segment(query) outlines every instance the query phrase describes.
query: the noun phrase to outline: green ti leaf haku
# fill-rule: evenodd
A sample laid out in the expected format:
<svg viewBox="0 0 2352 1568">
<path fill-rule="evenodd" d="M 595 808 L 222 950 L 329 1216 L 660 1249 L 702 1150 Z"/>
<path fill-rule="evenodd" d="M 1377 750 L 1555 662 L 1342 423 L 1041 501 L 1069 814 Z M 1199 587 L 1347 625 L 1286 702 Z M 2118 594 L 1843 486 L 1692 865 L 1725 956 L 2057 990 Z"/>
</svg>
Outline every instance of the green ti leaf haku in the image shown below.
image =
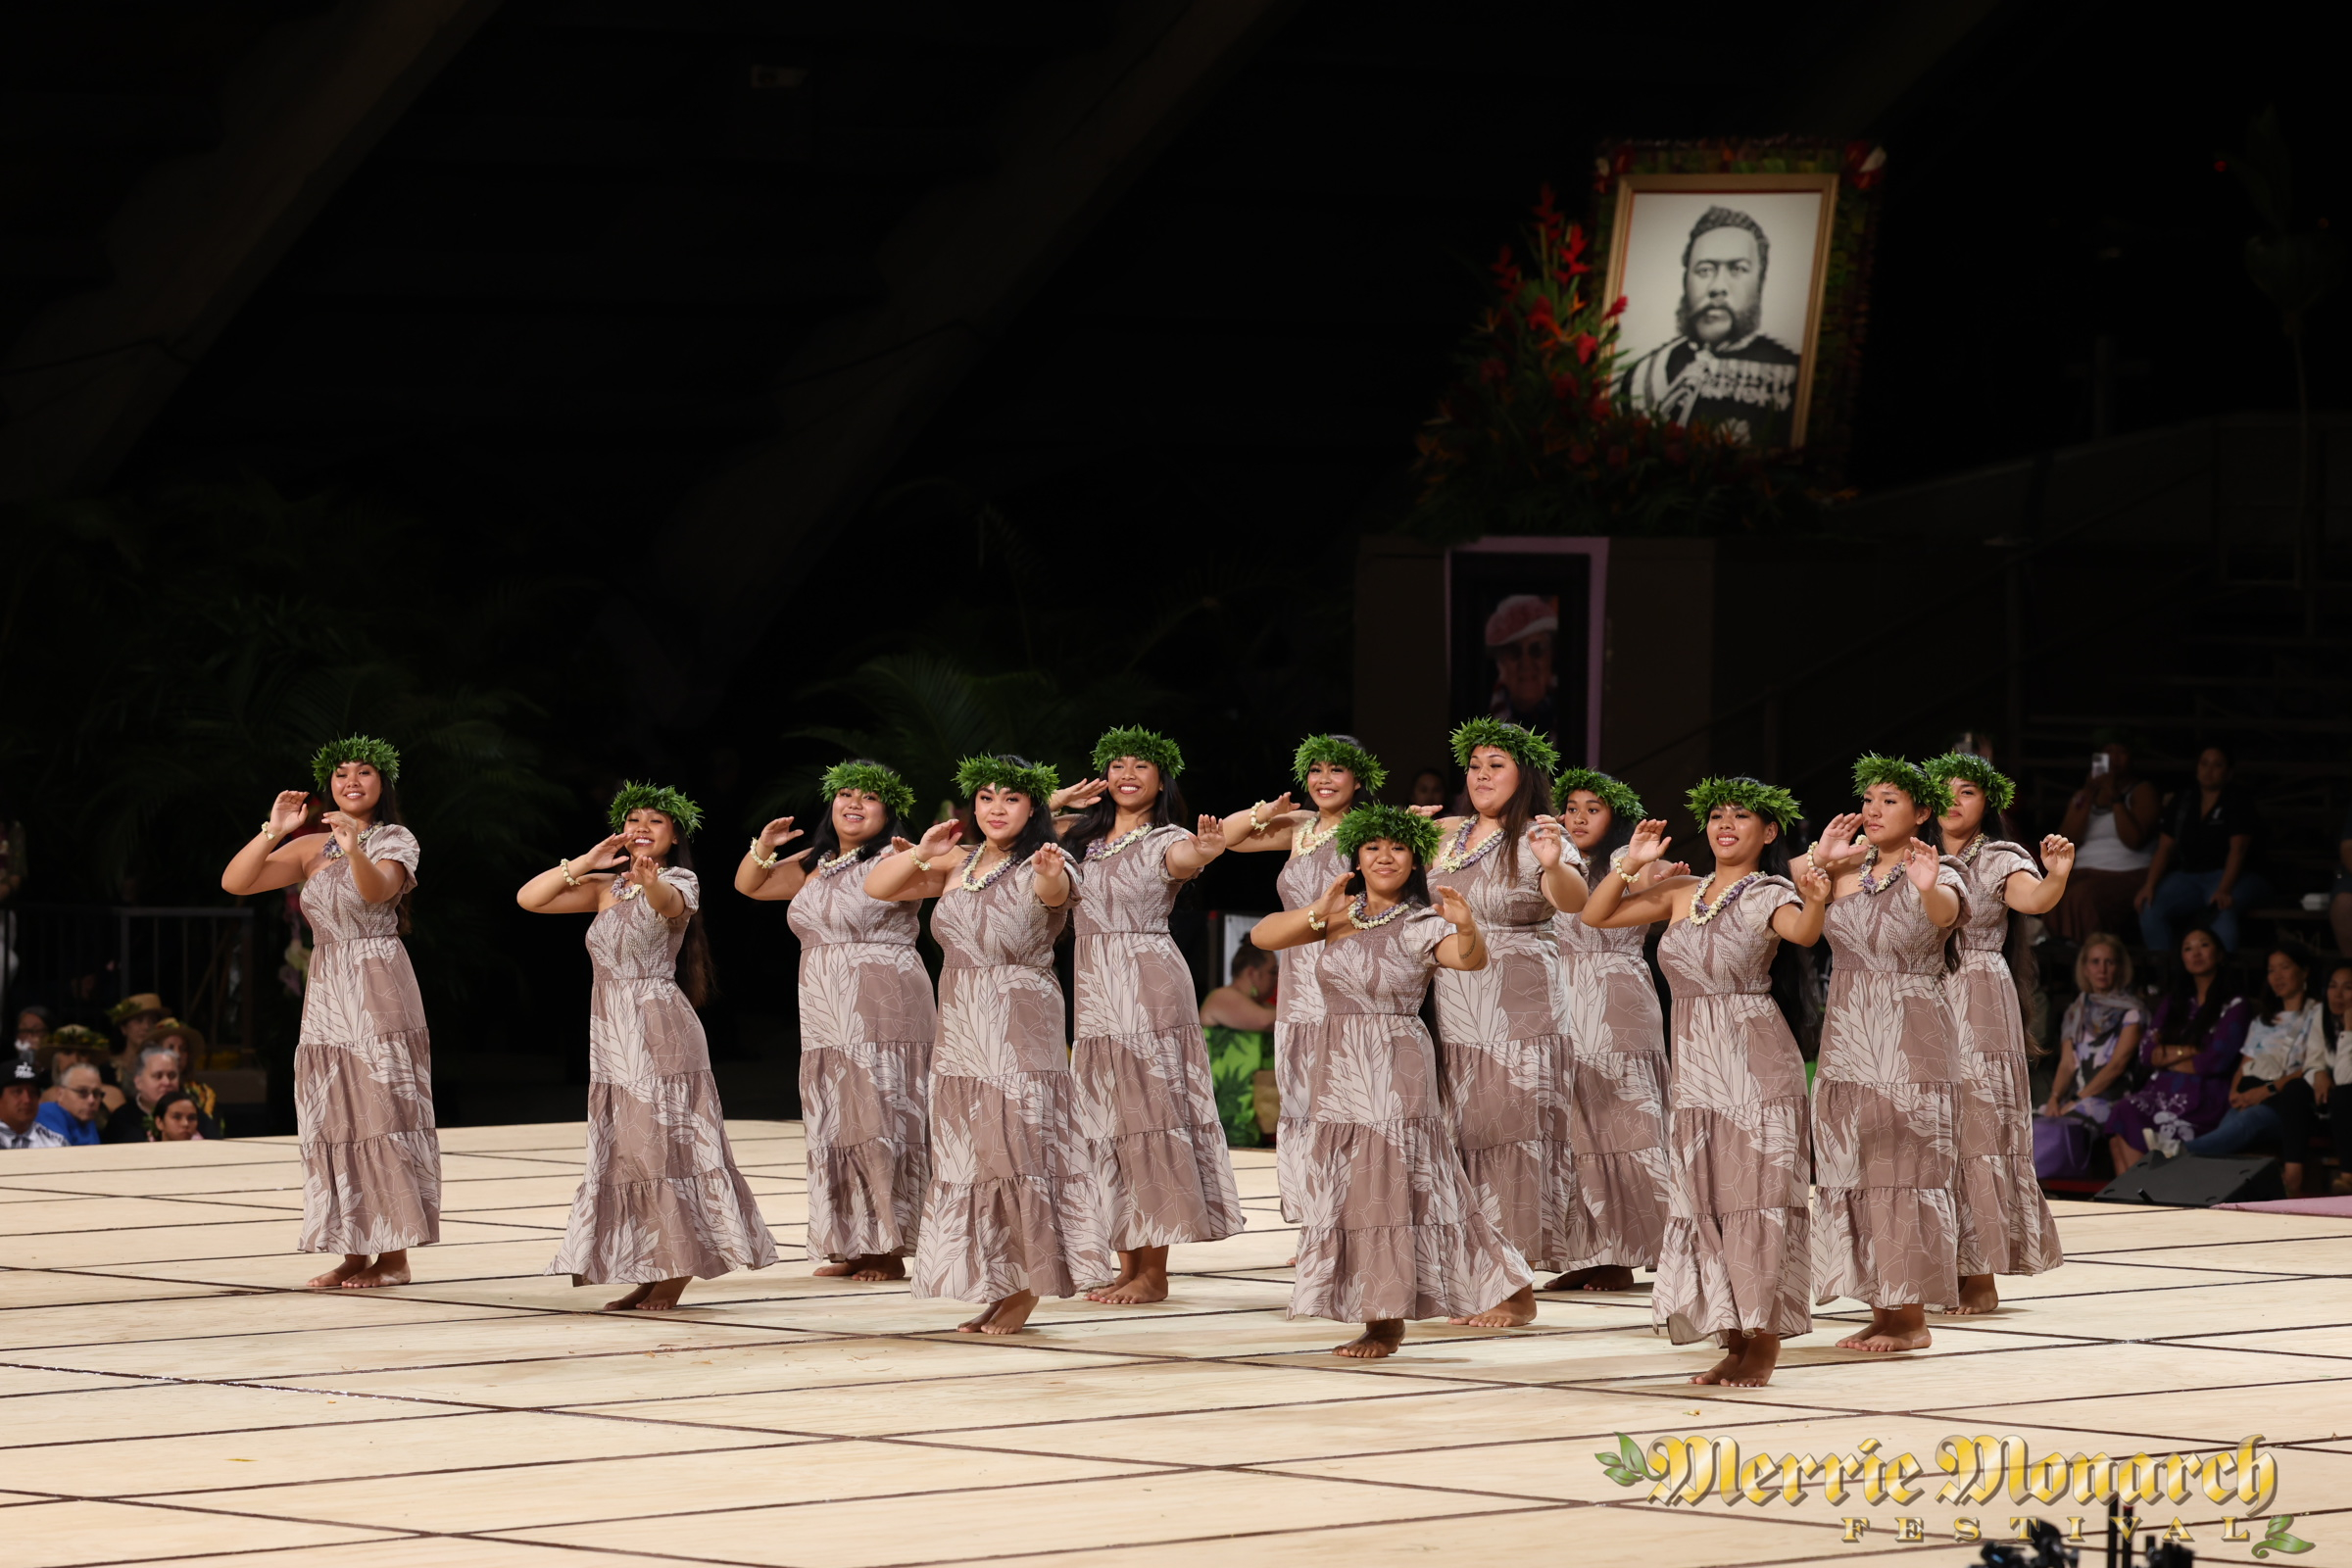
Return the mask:
<svg viewBox="0 0 2352 1568">
<path fill-rule="evenodd" d="M 669 818 L 682 838 L 691 837 L 699 828 L 702 818 L 701 807 L 673 787 L 657 785 L 650 782 L 625 781 L 609 806 L 609 823 L 615 833 L 624 826 L 629 812 L 640 809 L 658 810 Z"/>
<path fill-rule="evenodd" d="M 1132 757 L 1152 762 L 1164 778 L 1174 778 L 1183 772 L 1184 762 L 1180 748 L 1170 739 L 1146 728 L 1128 726 L 1109 729 L 1098 740 L 1092 758 L 1095 774 L 1103 774 L 1111 762 L 1122 757 Z"/>
<path fill-rule="evenodd" d="M 1910 796 L 1915 806 L 1928 808 L 1932 819 L 1949 812 L 1952 803 L 1948 786 L 1941 777 L 1933 777 L 1919 766 L 1903 759 L 1875 754 L 1867 754 L 1856 760 L 1853 770 L 1853 786 L 1858 797 L 1875 785 L 1888 784 L 1900 789 Z"/>
<path fill-rule="evenodd" d="M 1377 792 L 1387 781 L 1386 769 L 1374 756 L 1359 746 L 1330 734 L 1309 736 L 1299 744 L 1294 756 L 1294 778 L 1302 785 L 1306 783 L 1311 766 L 1317 762 L 1345 766 L 1353 773 L 1359 786 L 1367 792 Z"/>
<path fill-rule="evenodd" d="M 1341 860 L 1351 862 L 1356 851 L 1367 842 L 1384 839 L 1407 845 L 1416 865 L 1425 867 L 1437 852 L 1442 837 L 1436 823 L 1400 806 L 1373 804 L 1354 808 L 1344 816 L 1335 834 L 1335 850 Z"/>
<path fill-rule="evenodd" d="M 820 796 L 828 804 L 844 790 L 877 796 L 899 818 L 910 817 L 915 806 L 914 791 L 895 770 L 877 763 L 844 760 L 827 769 L 819 781 Z"/>
<path fill-rule="evenodd" d="M 1603 801 L 1620 820 L 1638 822 L 1645 817 L 1645 808 L 1630 786 L 1610 775 L 1590 768 L 1572 767 L 1560 773 L 1554 780 L 1553 788 L 1555 805 L 1563 807 L 1571 793 L 1579 790 L 1588 791 Z"/>
<path fill-rule="evenodd" d="M 386 782 L 397 782 L 400 769 L 400 754 L 389 742 L 371 736 L 354 735 L 330 742 L 320 748 L 312 760 L 312 768 L 318 790 L 323 793 L 328 788 L 337 767 L 348 761 L 365 762 L 373 767 Z"/>
<path fill-rule="evenodd" d="M 981 755 L 964 758 L 957 766 L 955 786 L 960 799 L 971 800 L 984 787 L 1016 791 L 1029 797 L 1038 808 L 1043 809 L 1059 786 L 1057 770 L 1049 764 L 1022 765 L 1000 756 Z"/>
<path fill-rule="evenodd" d="M 1557 749 L 1549 739 L 1518 725 L 1488 717 L 1479 717 L 1465 722 L 1452 733 L 1450 744 L 1456 764 L 1466 767 L 1478 747 L 1496 747 L 1512 757 L 1521 768 L 1535 770 L 1547 776 L 1558 770 L 1561 760 Z"/>
<path fill-rule="evenodd" d="M 1922 771 L 1932 780 L 1948 788 L 1950 779 L 1963 778 L 1973 783 L 1985 795 L 1989 811 L 2007 810 L 2015 800 L 2016 788 L 2013 780 L 1996 769 L 1984 759 L 1969 754 L 1955 752 L 1929 759 L 1920 764 Z"/>
<path fill-rule="evenodd" d="M 1736 805 L 1777 825 L 1784 832 L 1792 831 L 1802 816 L 1802 808 L 1794 796 L 1784 789 L 1749 778 L 1712 777 L 1693 785 L 1685 799 L 1688 809 L 1698 822 L 1704 825 L 1713 809 L 1722 805 Z"/>
</svg>

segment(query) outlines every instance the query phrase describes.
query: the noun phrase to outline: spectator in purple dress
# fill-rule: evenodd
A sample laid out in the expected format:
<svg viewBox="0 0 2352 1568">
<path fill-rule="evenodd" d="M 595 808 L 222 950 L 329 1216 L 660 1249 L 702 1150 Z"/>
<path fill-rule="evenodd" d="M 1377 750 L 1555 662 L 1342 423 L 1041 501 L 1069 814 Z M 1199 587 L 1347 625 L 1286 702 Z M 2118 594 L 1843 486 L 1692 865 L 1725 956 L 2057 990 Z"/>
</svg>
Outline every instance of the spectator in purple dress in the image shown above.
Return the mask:
<svg viewBox="0 0 2352 1568">
<path fill-rule="evenodd" d="M 2253 1010 L 2225 974 L 2221 942 L 2208 928 L 2194 927 L 2180 939 L 2179 969 L 2171 994 L 2161 1003 L 2138 1050 L 2138 1065 L 2149 1076 L 2114 1106 L 2107 1121 L 2115 1171 L 2121 1175 L 2154 1151 L 2171 1152 L 2216 1127 L 2228 1109 L 2238 1057 Z"/>
</svg>

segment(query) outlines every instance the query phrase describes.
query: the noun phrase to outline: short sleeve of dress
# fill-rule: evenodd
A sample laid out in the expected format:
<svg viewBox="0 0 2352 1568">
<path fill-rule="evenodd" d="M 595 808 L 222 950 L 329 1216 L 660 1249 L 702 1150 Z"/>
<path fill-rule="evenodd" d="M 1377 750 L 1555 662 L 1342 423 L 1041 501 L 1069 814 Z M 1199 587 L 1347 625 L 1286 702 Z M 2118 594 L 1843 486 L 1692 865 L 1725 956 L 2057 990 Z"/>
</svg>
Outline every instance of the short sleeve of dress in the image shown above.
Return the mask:
<svg viewBox="0 0 2352 1568">
<path fill-rule="evenodd" d="M 420 845 L 413 832 L 402 824 L 386 823 L 369 832 L 364 851 L 370 860 L 379 862 L 388 860 L 402 864 L 407 870 L 411 886 L 416 885 L 420 858 Z"/>
<path fill-rule="evenodd" d="M 699 909 L 700 898 L 700 886 L 698 874 L 690 869 L 674 866 L 663 867 L 658 879 L 677 889 L 684 900 L 686 910 L 690 914 Z"/>
<path fill-rule="evenodd" d="M 1182 826 L 1172 823 L 1163 825 L 1152 834 L 1145 847 L 1151 850 L 1158 876 L 1162 882 L 1177 882 L 1191 879 L 1176 877 L 1167 864 L 1169 853 L 1179 840 L 1187 835 Z"/>
<path fill-rule="evenodd" d="M 1751 928 L 1761 928 L 1780 907 L 1803 902 L 1792 882 L 1784 877 L 1770 876 L 1752 885 L 1747 893 L 1741 896 L 1740 902 L 1748 906 L 1747 918 Z"/>
<path fill-rule="evenodd" d="M 2030 854 L 2023 847 L 2009 841 L 1996 841 L 1986 845 L 1980 855 L 1987 869 L 1987 882 L 1996 887 L 2005 887 L 2007 879 L 2018 872 L 2035 873 L 2038 867 Z"/>
<path fill-rule="evenodd" d="M 1454 933 L 1454 927 L 1436 910 L 1426 908 L 1407 917 L 1406 929 L 1398 934 L 1410 951 L 1419 956 L 1434 958 L 1435 951 L 1446 937 Z"/>
</svg>

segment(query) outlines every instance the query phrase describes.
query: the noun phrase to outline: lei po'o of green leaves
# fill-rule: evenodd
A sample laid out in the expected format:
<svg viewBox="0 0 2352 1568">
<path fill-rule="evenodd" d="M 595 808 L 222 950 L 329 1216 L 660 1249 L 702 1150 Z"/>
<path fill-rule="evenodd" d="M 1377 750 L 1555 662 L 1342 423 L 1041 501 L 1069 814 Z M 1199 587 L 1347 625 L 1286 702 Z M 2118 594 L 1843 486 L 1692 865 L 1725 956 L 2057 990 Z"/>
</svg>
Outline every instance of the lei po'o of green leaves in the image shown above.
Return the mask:
<svg viewBox="0 0 2352 1568">
<path fill-rule="evenodd" d="M 632 811 L 646 809 L 659 811 L 670 819 L 680 837 L 690 837 L 698 830 L 702 820 L 702 808 L 673 787 L 657 785 L 650 782 L 625 781 L 611 803 L 608 819 L 613 831 L 620 831 Z"/>
<path fill-rule="evenodd" d="M 1476 749 L 1491 746 L 1509 754 L 1520 767 L 1550 775 L 1560 767 L 1560 754 L 1549 739 L 1518 725 L 1485 716 L 1464 722 L 1451 734 L 1450 744 L 1457 765 L 1467 767 Z"/>
<path fill-rule="evenodd" d="M 1984 759 L 1970 754 L 1954 752 L 1930 759 L 1921 764 L 1922 771 L 1932 780 L 1948 788 L 1950 779 L 1959 778 L 1969 780 L 1985 796 L 1990 811 L 2007 810 L 2015 799 L 2016 789 L 2014 781 Z"/>
<path fill-rule="evenodd" d="M 1690 814 L 1703 825 L 1717 806 L 1735 805 L 1778 826 L 1784 832 L 1791 831 L 1803 815 L 1801 806 L 1793 795 L 1784 789 L 1745 777 L 1711 777 L 1693 785 L 1685 799 Z"/>
<path fill-rule="evenodd" d="M 1622 821 L 1638 822 L 1645 816 L 1644 806 L 1629 785 L 1608 774 L 1590 768 L 1569 768 L 1555 777 L 1553 789 L 1555 803 L 1563 808 L 1571 793 L 1581 790 L 1592 793 L 1609 807 L 1614 816 Z"/>
<path fill-rule="evenodd" d="M 828 804 L 843 791 L 876 796 L 899 817 L 908 817 L 914 810 L 915 799 L 912 789 L 895 770 L 877 763 L 844 760 L 827 769 L 819 780 L 821 798 Z"/>
<path fill-rule="evenodd" d="M 1294 777 L 1302 785 L 1307 782 L 1310 769 L 1316 762 L 1345 767 L 1351 771 L 1359 787 L 1368 792 L 1377 792 L 1387 781 L 1386 769 L 1374 756 L 1360 746 L 1330 734 L 1319 734 L 1302 739 L 1294 756 Z"/>
<path fill-rule="evenodd" d="M 1164 779 L 1172 779 L 1183 772 L 1184 760 L 1180 748 L 1170 739 L 1145 728 L 1128 726 L 1108 729 L 1099 740 L 1093 754 L 1093 764 L 1096 775 L 1103 774 L 1111 762 L 1122 757 L 1132 757 L 1154 763 Z"/>
<path fill-rule="evenodd" d="M 1865 793 L 1873 786 L 1885 784 L 1903 790 L 1916 806 L 1927 808 L 1933 819 L 1950 811 L 1952 804 L 1949 788 L 1942 778 L 1934 777 L 1917 765 L 1902 759 L 1869 753 L 1856 760 L 1853 770 L 1853 783 L 1857 796 Z"/>
<path fill-rule="evenodd" d="M 1045 809 L 1051 798 L 1059 787 L 1057 769 L 1044 763 L 1024 765 L 997 755 L 979 755 L 963 759 L 956 771 L 956 785 L 959 798 L 970 800 L 983 788 L 1016 791 L 1028 797 L 1037 809 Z"/>
<path fill-rule="evenodd" d="M 1345 861 L 1351 861 L 1357 850 L 1365 843 L 1384 839 L 1406 845 L 1417 866 L 1426 866 L 1438 850 L 1442 836 L 1435 822 L 1401 806 L 1375 804 L 1356 807 L 1345 815 L 1335 832 L 1336 853 Z"/>
<path fill-rule="evenodd" d="M 326 792 L 337 767 L 346 762 L 364 762 L 374 768 L 386 782 L 397 782 L 400 768 L 399 753 L 390 743 L 372 736 L 356 735 L 328 742 L 313 758 L 312 768 L 319 792 Z"/>
</svg>

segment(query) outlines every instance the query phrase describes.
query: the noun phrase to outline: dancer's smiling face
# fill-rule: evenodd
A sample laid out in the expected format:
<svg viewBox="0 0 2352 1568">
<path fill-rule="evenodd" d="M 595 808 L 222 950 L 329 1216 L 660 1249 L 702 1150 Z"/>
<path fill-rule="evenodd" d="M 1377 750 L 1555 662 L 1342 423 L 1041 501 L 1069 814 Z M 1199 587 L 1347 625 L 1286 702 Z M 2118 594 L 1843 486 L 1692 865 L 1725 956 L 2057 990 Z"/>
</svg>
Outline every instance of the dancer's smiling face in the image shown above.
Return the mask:
<svg viewBox="0 0 2352 1568">
<path fill-rule="evenodd" d="M 1559 818 L 1571 841 L 1581 850 L 1592 851 L 1607 836 L 1613 824 L 1613 810 L 1606 802 L 1589 790 L 1573 790 L 1559 808 Z"/>
<path fill-rule="evenodd" d="M 1947 782 L 1954 802 L 1953 808 L 1938 819 L 1938 826 L 1954 839 L 1965 840 L 1973 836 L 1984 826 L 1988 814 L 1988 802 L 1983 789 L 1971 779 L 1955 777 Z"/>
<path fill-rule="evenodd" d="M 1034 803 L 1028 795 L 1020 791 L 991 785 L 983 787 L 975 796 L 973 809 L 974 821 L 989 842 L 1002 849 L 1012 843 L 1026 827 L 1034 808 Z"/>
<path fill-rule="evenodd" d="M 1914 804 L 1908 792 L 1893 784 L 1877 783 L 1870 786 L 1862 796 L 1861 812 L 1865 837 L 1874 845 L 1884 850 L 1903 844 L 1925 826 L 1928 816 L 1926 809 Z"/>
<path fill-rule="evenodd" d="M 888 808 L 878 795 L 852 789 L 838 791 L 832 805 L 832 822 L 840 843 L 846 848 L 864 843 L 882 830 L 889 819 Z"/>
<path fill-rule="evenodd" d="M 1112 802 L 1122 810 L 1148 811 L 1162 788 L 1159 766 L 1149 760 L 1133 757 L 1120 757 L 1112 760 L 1103 773 Z"/>
<path fill-rule="evenodd" d="M 1307 796 L 1319 810 L 1343 810 L 1352 803 L 1357 787 L 1356 778 L 1351 768 L 1336 762 L 1317 761 L 1309 765 L 1305 785 Z"/>
<path fill-rule="evenodd" d="M 1413 855 L 1407 846 L 1391 839 L 1371 839 L 1359 846 L 1355 855 L 1356 869 L 1362 873 L 1367 891 L 1389 901 L 1396 899 L 1404 888 L 1414 868 Z"/>
<path fill-rule="evenodd" d="M 674 847 L 676 840 L 675 825 L 666 813 L 648 808 L 640 808 L 628 812 L 622 827 L 623 848 L 631 855 L 648 855 L 658 859 L 665 858 Z"/>
<path fill-rule="evenodd" d="M 382 779 L 376 768 L 367 761 L 349 760 L 339 764 L 331 777 L 327 791 L 332 808 L 356 817 L 371 814 L 382 798 Z"/>
<path fill-rule="evenodd" d="M 1482 746 L 1474 749 L 1465 770 L 1465 786 L 1472 808 L 1483 816 L 1500 816 L 1520 785 L 1519 764 L 1508 753 L 1496 747 Z"/>
<path fill-rule="evenodd" d="M 1751 864 L 1761 859 L 1764 848 L 1778 839 L 1779 830 L 1776 824 L 1740 805 L 1725 803 L 1714 807 L 1709 813 L 1706 826 L 1706 838 L 1713 850 L 1717 864 Z"/>
</svg>

